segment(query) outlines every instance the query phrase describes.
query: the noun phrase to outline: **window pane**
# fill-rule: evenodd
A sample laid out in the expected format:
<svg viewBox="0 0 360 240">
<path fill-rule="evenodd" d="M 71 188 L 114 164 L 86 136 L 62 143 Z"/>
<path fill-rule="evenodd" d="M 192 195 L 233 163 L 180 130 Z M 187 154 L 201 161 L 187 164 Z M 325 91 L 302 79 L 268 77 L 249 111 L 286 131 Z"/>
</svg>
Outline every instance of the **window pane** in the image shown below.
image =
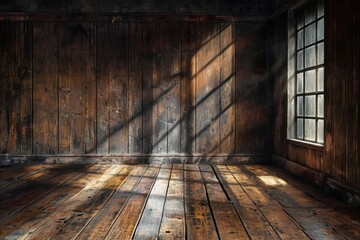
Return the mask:
<svg viewBox="0 0 360 240">
<path fill-rule="evenodd" d="M 303 97 L 301 96 L 302 97 L 297 97 L 297 116 L 303 116 Z"/>
<path fill-rule="evenodd" d="M 305 15 L 305 24 L 307 24 L 315 20 L 316 18 L 316 11 L 317 7 L 316 5 L 316 1 L 313 1 L 313 2 L 306 6 Z"/>
<path fill-rule="evenodd" d="M 318 95 L 318 117 L 324 117 L 324 95 L 322 94 L 320 95 Z"/>
<path fill-rule="evenodd" d="M 297 49 L 303 48 L 303 30 L 301 30 L 298 32 L 297 39 Z"/>
<path fill-rule="evenodd" d="M 315 46 L 311 46 L 313 47 L 308 47 L 310 48 L 305 49 L 305 68 L 306 68 L 310 67 L 315 66 L 316 62 L 315 60 L 316 58 Z"/>
<path fill-rule="evenodd" d="M 316 91 L 316 70 L 305 71 L 305 93 L 314 92 Z"/>
<path fill-rule="evenodd" d="M 324 19 L 322 19 L 318 21 L 317 32 L 317 41 L 319 41 L 323 39 L 324 39 Z"/>
<path fill-rule="evenodd" d="M 311 44 L 315 43 L 316 39 L 316 26 L 315 24 L 317 23 L 314 23 L 310 25 L 305 28 L 305 46 L 307 46 Z"/>
<path fill-rule="evenodd" d="M 322 0 L 318 0 L 318 14 L 317 12 L 318 16 L 319 17 L 320 17 L 324 15 L 324 1 Z"/>
<path fill-rule="evenodd" d="M 297 93 L 303 93 L 303 73 L 299 73 L 298 75 L 297 73 Z"/>
<path fill-rule="evenodd" d="M 297 138 L 303 139 L 303 119 L 299 119 L 301 118 L 297 119 Z"/>
<path fill-rule="evenodd" d="M 318 74 L 317 72 L 318 76 L 317 78 L 318 84 L 317 82 L 318 90 L 319 91 L 324 91 L 324 69 L 323 67 L 318 69 Z"/>
<path fill-rule="evenodd" d="M 297 70 L 302 70 L 303 68 L 303 50 L 302 50 L 298 52 L 297 55 Z"/>
<path fill-rule="evenodd" d="M 323 143 L 325 138 L 324 133 L 324 107 L 324 87 L 324 65 L 325 57 L 324 40 L 325 36 L 324 33 L 325 29 L 324 22 L 324 0 L 313 0 L 296 10 L 296 49 L 295 55 L 296 61 L 296 83 L 295 81 L 296 88 L 293 96 L 296 101 L 295 107 L 296 129 L 296 138 L 308 141 Z"/>
<path fill-rule="evenodd" d="M 314 119 L 305 119 L 305 138 L 306 140 L 315 141 L 315 137 L 316 131 L 315 133 L 316 125 L 316 120 Z"/>
<path fill-rule="evenodd" d="M 315 95 L 311 95 L 309 96 L 305 96 L 305 116 L 308 117 L 315 117 L 316 101 L 316 97 Z"/>
<path fill-rule="evenodd" d="M 317 142 L 322 143 L 324 143 L 324 120 L 318 120 L 317 136 Z"/>
<path fill-rule="evenodd" d="M 318 49 L 318 54 L 317 52 L 318 56 L 318 64 L 323 64 L 324 62 L 324 43 L 319 43 L 317 47 Z"/>
<path fill-rule="evenodd" d="M 304 9 L 301 9 L 297 11 L 297 29 L 299 29 L 303 27 L 304 25 Z"/>
</svg>

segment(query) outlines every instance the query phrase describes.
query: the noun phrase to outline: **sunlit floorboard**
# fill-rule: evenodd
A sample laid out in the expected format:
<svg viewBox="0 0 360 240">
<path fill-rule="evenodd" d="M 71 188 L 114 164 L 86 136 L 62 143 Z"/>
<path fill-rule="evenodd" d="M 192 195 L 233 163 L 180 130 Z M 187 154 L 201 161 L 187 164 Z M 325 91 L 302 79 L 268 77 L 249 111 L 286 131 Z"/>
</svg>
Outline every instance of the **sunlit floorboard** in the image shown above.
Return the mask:
<svg viewBox="0 0 360 240">
<path fill-rule="evenodd" d="M 318 189 L 303 182 L 280 169 L 265 165 L 236 165 L 152 164 L 150 165 L 36 165 L 0 167 L 0 239 L 7 239 L 229 239 L 360 239 L 360 215 L 358 210 Z"/>
</svg>

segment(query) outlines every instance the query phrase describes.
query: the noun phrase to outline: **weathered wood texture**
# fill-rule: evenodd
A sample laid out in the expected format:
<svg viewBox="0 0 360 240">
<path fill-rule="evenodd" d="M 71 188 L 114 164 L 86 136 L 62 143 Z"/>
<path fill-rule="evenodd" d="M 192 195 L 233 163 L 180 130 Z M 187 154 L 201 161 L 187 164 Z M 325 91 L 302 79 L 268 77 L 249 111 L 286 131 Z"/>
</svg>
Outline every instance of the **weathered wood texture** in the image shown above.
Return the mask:
<svg viewBox="0 0 360 240">
<path fill-rule="evenodd" d="M 7 167 L 0 168 L 1 173 L 9 173 L 5 179 L 9 185 L 0 188 L 0 239 L 192 239 L 360 239 L 360 214 L 356 208 L 332 197 L 327 193 L 302 182 L 280 169 L 262 165 L 196 165 L 192 164 L 134 165 L 97 165 L 35 165 Z M 24 174 L 19 176 L 19 170 Z"/>
<path fill-rule="evenodd" d="M 50 3 L 52 4 L 35 0 L 17 0 L 16 2 L 9 0 L 4 0 L 0 2 L 0 12 L 50 13 L 82 13 L 117 13 L 128 14 L 145 13 L 162 14 L 166 13 L 171 14 L 182 14 L 186 13 L 207 14 L 219 13 L 226 14 L 239 14 L 252 17 L 261 15 L 262 16 L 266 15 L 270 6 L 268 0 L 216 0 L 195 2 L 191 0 L 186 0 L 180 1 L 174 0 L 166 1 L 147 1 L 143 0 L 137 1 L 127 0 L 117 1 L 113 0 L 101 1 L 82 0 L 76 1 L 68 1 L 55 0 Z"/>
<path fill-rule="evenodd" d="M 287 22 L 287 14 L 285 13 L 275 19 L 271 23 L 270 37 L 271 41 L 270 70 L 272 86 L 272 120 L 273 150 L 274 154 L 285 158 L 317 171 L 348 186 L 360 190 L 360 168 L 359 155 L 360 151 L 359 130 L 360 123 L 359 116 L 360 100 L 359 88 L 360 80 L 359 47 L 360 43 L 359 36 L 360 18 L 357 11 L 360 2 L 355 0 L 343 2 L 336 0 L 325 0 L 325 143 L 324 148 L 315 148 L 304 145 L 296 145 L 286 139 L 286 132 L 287 112 L 286 108 L 287 98 Z"/>
<path fill-rule="evenodd" d="M 266 29 L 263 23 L 203 22 L 115 22 L 0 22 L 1 60 L 0 82 L 1 86 L 0 116 L 1 120 L 0 153 L 19 154 L 138 154 L 191 154 L 196 153 L 207 154 L 268 153 L 269 106 L 268 83 L 266 72 Z"/>
<path fill-rule="evenodd" d="M 260 152 L 267 151 L 269 143 L 269 134 L 268 125 L 269 121 L 268 80 L 267 62 L 266 41 L 266 30 L 265 25 L 253 24 L 243 24 L 239 23 L 236 27 L 236 76 L 236 117 L 236 151 L 241 152 Z"/>
<path fill-rule="evenodd" d="M 1 78 L 0 117 L 1 135 L 1 153 L 17 152 L 26 154 L 31 153 L 32 146 L 32 102 L 33 98 L 32 89 L 32 39 L 33 27 L 31 23 L 1 23 L 0 31 L 1 31 L 1 71 Z"/>
<path fill-rule="evenodd" d="M 58 53 L 58 68 L 59 72 L 58 79 L 58 92 L 59 100 L 58 104 L 59 114 L 59 143 L 59 153 L 73 154 L 74 153 L 91 153 L 95 152 L 95 113 L 96 93 L 95 62 L 95 25 L 90 23 L 65 23 L 59 24 Z"/>
<path fill-rule="evenodd" d="M 35 23 L 33 26 L 33 47 L 34 51 L 33 60 L 33 94 L 34 98 L 33 105 L 33 152 L 38 152 L 51 154 L 58 152 L 58 119 L 58 115 L 59 111 L 58 107 L 59 97 L 58 86 L 59 82 L 58 73 L 58 25 L 50 23 Z"/>
</svg>

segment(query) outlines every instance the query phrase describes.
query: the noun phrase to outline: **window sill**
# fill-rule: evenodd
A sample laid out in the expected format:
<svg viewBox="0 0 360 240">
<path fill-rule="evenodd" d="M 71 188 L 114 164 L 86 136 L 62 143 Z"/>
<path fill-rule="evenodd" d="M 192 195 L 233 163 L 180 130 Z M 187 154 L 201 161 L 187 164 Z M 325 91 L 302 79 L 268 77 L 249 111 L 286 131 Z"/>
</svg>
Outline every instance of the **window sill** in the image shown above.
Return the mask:
<svg viewBox="0 0 360 240">
<path fill-rule="evenodd" d="M 296 139 L 289 139 L 288 137 L 287 142 L 290 144 L 299 146 L 307 148 L 310 148 L 315 150 L 322 151 L 324 150 L 324 145 L 316 143 L 309 142 Z"/>
</svg>

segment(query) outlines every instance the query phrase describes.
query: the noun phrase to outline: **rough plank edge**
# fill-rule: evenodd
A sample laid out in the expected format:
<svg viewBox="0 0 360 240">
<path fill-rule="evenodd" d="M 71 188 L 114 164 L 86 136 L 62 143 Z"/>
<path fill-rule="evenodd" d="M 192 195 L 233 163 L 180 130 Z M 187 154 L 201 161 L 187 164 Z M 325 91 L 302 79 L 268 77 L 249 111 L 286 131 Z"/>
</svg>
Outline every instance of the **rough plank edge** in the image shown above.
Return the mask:
<svg viewBox="0 0 360 240">
<path fill-rule="evenodd" d="M 167 164 L 179 164 L 190 163 L 194 164 L 199 163 L 224 164 L 253 163 L 267 163 L 270 161 L 268 155 L 256 154 L 242 155 L 229 155 L 223 154 L 211 155 L 195 154 L 191 155 L 175 154 L 148 154 L 150 155 L 139 154 L 135 155 L 125 154 L 123 155 L 50 155 L 0 155 L 0 166 L 24 164 L 36 164 L 40 163 L 47 164 L 121 164 L 148 164 L 152 163 Z"/>
<path fill-rule="evenodd" d="M 299 177 L 320 187 L 341 199 L 351 204 L 356 207 L 360 208 L 360 191 L 356 189 L 346 185 L 331 178 L 326 177 L 326 175 L 302 165 L 298 164 L 280 156 L 272 155 L 272 162 L 276 165 Z"/>
</svg>

